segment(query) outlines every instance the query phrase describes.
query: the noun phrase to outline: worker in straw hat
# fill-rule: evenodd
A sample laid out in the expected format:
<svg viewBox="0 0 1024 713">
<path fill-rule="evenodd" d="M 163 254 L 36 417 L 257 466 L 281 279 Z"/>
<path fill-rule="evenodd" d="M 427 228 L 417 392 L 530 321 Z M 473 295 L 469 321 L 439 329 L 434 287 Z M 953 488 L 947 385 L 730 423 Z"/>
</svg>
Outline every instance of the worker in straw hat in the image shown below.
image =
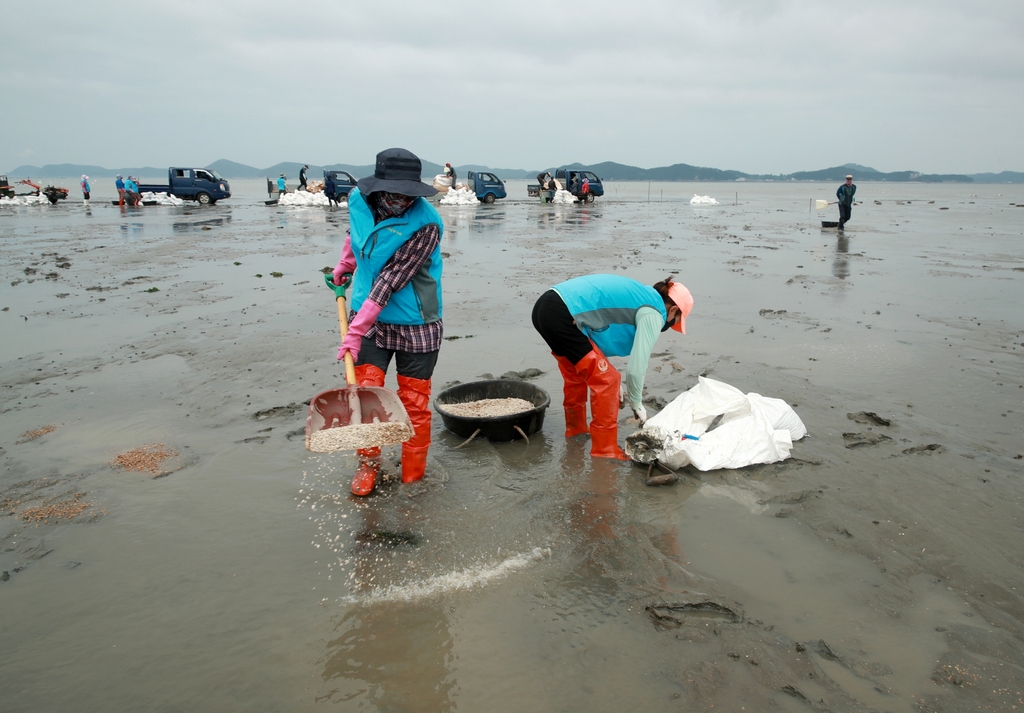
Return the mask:
<svg viewBox="0 0 1024 713">
<path fill-rule="evenodd" d="M 398 387 L 397 394 L 408 413 L 415 435 L 402 445 L 401 478 L 404 484 L 423 478 L 431 439 L 431 380 L 443 336 L 440 243 L 444 225 L 439 214 L 425 198 L 437 194 L 437 190 L 421 181 L 421 162 L 413 153 L 399 147 L 378 153 L 374 175 L 360 179 L 348 197 L 350 229 L 343 246 L 341 257 L 333 272 L 335 285 L 352 284 L 350 326 L 337 355 L 339 360 L 352 353 L 358 385 L 382 387 L 391 361 L 395 359 Z M 379 448 L 358 449 L 359 463 L 350 488 L 354 494 L 364 496 L 373 492 L 381 466 Z"/>
<path fill-rule="evenodd" d="M 558 284 L 540 296 L 533 310 L 533 324 L 550 348 L 562 374 L 567 439 L 590 431 L 592 457 L 627 459 L 617 442 L 618 412 L 620 408 L 620 373 L 606 360 L 608 356 L 629 357 L 626 373 L 626 397 L 640 426 L 648 419 L 642 397 L 646 369 L 652 349 L 660 333 L 669 329 L 685 334 L 685 320 L 692 310 L 693 298 L 686 287 L 669 277 L 650 286 L 624 276 L 598 274 L 574 278 Z M 590 395 L 591 421 L 587 424 L 587 391 Z"/>
</svg>

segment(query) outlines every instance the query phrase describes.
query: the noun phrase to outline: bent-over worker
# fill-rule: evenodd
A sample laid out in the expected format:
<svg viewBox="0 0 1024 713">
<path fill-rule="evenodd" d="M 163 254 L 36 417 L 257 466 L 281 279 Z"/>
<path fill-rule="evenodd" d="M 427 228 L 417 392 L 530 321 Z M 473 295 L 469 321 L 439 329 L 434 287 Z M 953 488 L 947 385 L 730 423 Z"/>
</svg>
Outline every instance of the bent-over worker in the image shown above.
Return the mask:
<svg viewBox="0 0 1024 713">
<path fill-rule="evenodd" d="M 440 239 L 443 233 L 443 219 L 425 198 L 437 194 L 437 190 L 421 181 L 421 160 L 406 149 L 394 148 L 377 153 L 375 175 L 360 179 L 348 197 L 350 228 L 339 261 L 333 272 L 335 285 L 352 284 L 350 326 L 337 355 L 340 361 L 347 351 L 353 355 L 358 386 L 383 386 L 390 361 L 395 358 L 398 386 L 397 395 L 408 412 L 415 435 L 402 445 L 401 478 L 404 484 L 423 478 L 431 436 L 431 380 L 443 336 Z M 350 488 L 355 495 L 366 496 L 374 490 L 380 468 L 380 447 L 358 449 L 359 463 Z"/>
<path fill-rule="evenodd" d="M 660 333 L 670 328 L 685 334 L 685 319 L 693 308 L 693 299 L 688 289 L 670 276 L 652 287 L 623 276 L 599 274 L 574 278 L 554 286 L 537 300 L 532 317 L 534 326 L 551 349 L 562 375 L 567 438 L 590 431 L 592 457 L 628 459 L 616 443 L 621 377 L 605 356 L 629 357 L 626 372 L 628 402 L 641 426 L 648 416 L 642 402 L 645 373 L 652 349 Z M 586 414 L 588 390 L 590 395 L 591 421 L 588 430 Z"/>
</svg>

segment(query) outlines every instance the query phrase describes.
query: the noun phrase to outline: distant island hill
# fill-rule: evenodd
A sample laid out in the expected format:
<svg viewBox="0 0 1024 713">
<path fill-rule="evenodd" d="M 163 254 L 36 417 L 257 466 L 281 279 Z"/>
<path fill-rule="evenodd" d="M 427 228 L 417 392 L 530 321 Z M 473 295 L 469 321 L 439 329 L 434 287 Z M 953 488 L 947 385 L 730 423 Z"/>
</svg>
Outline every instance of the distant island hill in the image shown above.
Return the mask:
<svg viewBox="0 0 1024 713">
<path fill-rule="evenodd" d="M 804 171 L 788 174 L 754 174 L 681 164 L 647 169 L 611 162 L 587 165 L 577 163 L 537 170 L 498 168 L 468 164 L 455 166 L 458 176 L 464 177 L 467 171 L 481 171 L 493 173 L 502 179 L 533 179 L 543 170 L 553 173 L 558 168 L 592 171 L 603 180 L 616 181 L 713 182 L 789 182 L 793 181 L 816 182 L 842 182 L 848 173 L 853 174 L 856 181 L 949 183 L 1024 183 L 1024 172 L 1003 171 L 999 173 L 961 174 L 924 174 L 914 171 L 883 172 L 857 164 L 849 164 L 813 171 Z M 97 166 L 68 164 L 49 164 L 42 166 L 21 165 L 6 173 L 11 178 L 76 178 L 84 173 L 92 179 L 133 175 L 143 179 L 166 178 L 167 167 L 132 167 L 111 169 Z M 282 173 L 296 181 L 302 163 L 284 162 L 262 169 L 222 159 L 204 167 L 216 171 L 227 179 L 246 179 L 275 178 Z M 322 178 L 322 170 L 344 170 L 359 178 L 373 174 L 374 166 L 341 164 L 321 165 L 309 164 L 308 176 L 310 180 Z M 427 180 L 443 171 L 444 165 L 423 161 L 423 178 Z"/>
</svg>

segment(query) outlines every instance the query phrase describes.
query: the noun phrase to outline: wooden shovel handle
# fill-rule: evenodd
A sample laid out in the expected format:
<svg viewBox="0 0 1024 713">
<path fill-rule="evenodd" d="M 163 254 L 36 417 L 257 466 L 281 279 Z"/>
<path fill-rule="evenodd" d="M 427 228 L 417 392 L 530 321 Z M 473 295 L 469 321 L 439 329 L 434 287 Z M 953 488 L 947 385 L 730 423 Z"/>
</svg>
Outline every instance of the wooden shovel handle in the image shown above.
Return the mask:
<svg viewBox="0 0 1024 713">
<path fill-rule="evenodd" d="M 348 333 L 348 320 L 346 300 L 343 294 L 336 298 L 342 342 Z M 357 383 L 353 358 L 350 352 L 346 352 L 344 357 L 346 381 L 349 385 L 356 385 Z"/>
</svg>

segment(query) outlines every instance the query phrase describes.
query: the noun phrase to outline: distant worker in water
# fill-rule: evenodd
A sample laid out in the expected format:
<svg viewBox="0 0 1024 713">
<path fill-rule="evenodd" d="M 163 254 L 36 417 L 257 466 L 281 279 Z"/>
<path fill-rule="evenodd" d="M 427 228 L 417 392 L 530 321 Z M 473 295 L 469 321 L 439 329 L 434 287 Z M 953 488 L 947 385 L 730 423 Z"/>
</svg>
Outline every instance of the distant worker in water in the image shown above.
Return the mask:
<svg viewBox="0 0 1024 713">
<path fill-rule="evenodd" d="M 450 163 L 446 163 L 444 171 L 445 175 L 450 178 L 451 182 L 451 188 L 456 188 L 456 172 Z"/>
<path fill-rule="evenodd" d="M 850 220 L 854 198 L 857 188 L 853 183 L 853 176 L 848 174 L 845 178 L 845 183 L 839 186 L 836 193 L 838 200 L 839 216 L 838 230 L 843 231 L 846 222 Z"/>
<path fill-rule="evenodd" d="M 90 199 L 91 188 L 89 182 L 89 177 L 86 175 L 82 175 L 81 182 L 81 189 L 83 193 L 83 200 L 87 205 Z"/>
<path fill-rule="evenodd" d="M 135 177 L 129 175 L 125 183 L 125 196 L 128 206 L 137 206 L 141 205 L 141 197 L 139 187 Z"/>
<path fill-rule="evenodd" d="M 624 276 L 598 274 L 574 278 L 556 285 L 540 296 L 534 307 L 532 318 L 535 327 L 550 348 L 562 375 L 567 439 L 590 431 L 592 457 L 627 459 L 617 442 L 618 413 L 620 406 L 620 374 L 607 360 L 606 356 L 629 357 L 626 373 L 627 399 L 640 426 L 648 419 L 642 399 L 645 374 L 652 349 L 660 333 L 670 328 L 685 335 L 685 320 L 692 310 L 693 299 L 688 289 L 670 276 L 651 287 Z M 586 408 L 589 389 L 591 420 L 588 429 Z"/>
<path fill-rule="evenodd" d="M 277 186 L 279 194 L 283 194 L 287 192 L 286 181 L 285 174 L 282 173 L 277 180 Z"/>
<path fill-rule="evenodd" d="M 118 193 L 119 199 L 118 206 L 125 206 L 125 183 L 121 174 L 117 174 L 116 177 L 115 186 Z"/>
<path fill-rule="evenodd" d="M 304 165 L 299 172 L 299 190 L 306 191 L 307 189 L 307 184 L 306 173 L 308 169 L 308 165 Z"/>
<path fill-rule="evenodd" d="M 422 162 L 406 149 L 394 148 L 378 153 L 374 175 L 360 179 L 348 197 L 350 229 L 333 275 L 335 285 L 352 284 L 350 328 L 337 353 L 340 361 L 348 351 L 354 359 L 358 385 L 383 387 L 390 360 L 395 359 L 398 385 L 397 395 L 408 413 L 415 435 L 402 445 L 401 476 L 403 484 L 418 481 L 424 476 L 431 437 L 431 380 L 443 337 L 440 241 L 444 222 L 426 198 L 439 192 L 421 181 Z M 381 466 L 380 447 L 358 449 L 359 464 L 350 488 L 354 495 L 365 496 L 374 490 Z"/>
</svg>

